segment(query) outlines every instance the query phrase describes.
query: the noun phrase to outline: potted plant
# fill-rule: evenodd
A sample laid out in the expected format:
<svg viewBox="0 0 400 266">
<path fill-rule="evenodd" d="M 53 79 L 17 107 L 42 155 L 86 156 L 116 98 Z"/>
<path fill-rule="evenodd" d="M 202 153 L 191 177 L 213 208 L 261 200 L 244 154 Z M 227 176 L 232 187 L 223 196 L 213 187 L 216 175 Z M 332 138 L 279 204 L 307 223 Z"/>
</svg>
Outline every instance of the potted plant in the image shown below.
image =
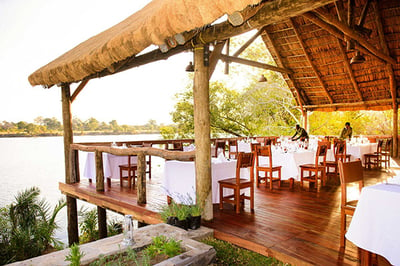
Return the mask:
<svg viewBox="0 0 400 266">
<path fill-rule="evenodd" d="M 177 218 L 177 204 L 174 202 L 170 203 L 172 204 L 162 206 L 160 210 L 160 215 L 163 221 L 168 224 L 173 225 L 175 226 Z"/>
<path fill-rule="evenodd" d="M 199 228 L 201 224 L 201 216 L 203 209 L 200 205 L 196 203 L 190 206 L 190 219 L 189 228 L 194 230 Z"/>
<path fill-rule="evenodd" d="M 188 219 L 190 211 L 190 207 L 187 205 L 181 204 L 177 205 L 176 203 L 176 209 L 177 219 L 175 225 L 176 223 L 176 226 L 186 230 L 188 229 Z"/>
</svg>

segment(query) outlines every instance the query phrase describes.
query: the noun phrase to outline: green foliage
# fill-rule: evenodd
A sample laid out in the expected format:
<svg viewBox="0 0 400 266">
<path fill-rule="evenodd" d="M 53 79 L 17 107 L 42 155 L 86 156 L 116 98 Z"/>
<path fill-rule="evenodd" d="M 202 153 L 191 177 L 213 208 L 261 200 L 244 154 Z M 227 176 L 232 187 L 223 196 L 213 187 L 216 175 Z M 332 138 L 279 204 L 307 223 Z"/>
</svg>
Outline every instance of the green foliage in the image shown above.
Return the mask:
<svg viewBox="0 0 400 266">
<path fill-rule="evenodd" d="M 218 240 L 214 238 L 207 238 L 201 241 L 209 245 L 213 246 L 216 251 L 216 258 L 215 265 L 222 265 L 220 266 L 229 265 L 274 265 L 289 265 L 283 263 L 279 261 L 274 258 L 264 256 L 260 254 L 244 249 L 238 247 L 234 245 L 224 241 Z"/>
<path fill-rule="evenodd" d="M 51 213 L 49 205 L 44 199 L 39 199 L 40 191 L 36 186 L 18 193 L 14 202 L 10 205 L 0 209 L 0 264 L 3 264 L 21 260 L 41 255 L 47 249 L 51 247 L 61 248 L 62 243 L 53 236 L 58 226 L 55 220 L 58 213 L 66 204 L 64 201 L 60 200 Z"/>
<path fill-rule="evenodd" d="M 66 256 L 65 261 L 69 261 L 70 262 L 70 266 L 77 266 L 81 265 L 80 263 L 83 256 L 84 256 L 84 252 L 81 252 L 79 247 L 80 246 L 74 243 L 70 248 L 70 253 Z"/>
<path fill-rule="evenodd" d="M 146 248 L 144 252 L 148 254 L 150 258 L 153 258 L 160 254 L 166 255 L 168 258 L 173 257 L 179 254 L 183 251 L 180 244 L 181 240 L 177 241 L 174 239 L 167 239 L 165 236 L 161 235 L 152 238 L 152 244 L 147 247 Z"/>
<path fill-rule="evenodd" d="M 99 239 L 98 224 L 98 215 L 96 207 L 90 210 L 82 206 L 78 213 L 78 221 L 80 232 L 80 242 L 81 244 L 94 241 Z M 107 232 L 108 236 L 110 236 L 122 233 L 123 229 L 122 228 L 122 221 L 115 219 L 107 221 Z"/>
</svg>

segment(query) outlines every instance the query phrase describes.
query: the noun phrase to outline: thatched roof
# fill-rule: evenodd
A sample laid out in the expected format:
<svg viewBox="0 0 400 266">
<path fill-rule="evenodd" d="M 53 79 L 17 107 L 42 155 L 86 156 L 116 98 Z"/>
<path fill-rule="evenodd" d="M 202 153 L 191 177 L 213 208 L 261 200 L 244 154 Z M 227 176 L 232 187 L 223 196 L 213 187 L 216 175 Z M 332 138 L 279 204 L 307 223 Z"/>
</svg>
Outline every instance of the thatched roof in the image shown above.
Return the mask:
<svg viewBox="0 0 400 266">
<path fill-rule="evenodd" d="M 231 14 L 235 11 L 241 10 L 245 8 L 249 5 L 253 5 L 262 1 L 260 0 L 154 0 L 142 9 L 118 24 L 80 44 L 53 61 L 39 69 L 29 76 L 29 82 L 33 85 L 50 85 L 61 83 L 67 83 L 81 80 L 90 75 L 99 72 L 115 63 L 139 53 L 152 44 L 157 45 L 164 44 L 167 37 L 172 37 L 176 34 L 188 31 L 199 29 L 213 22 L 225 14 Z"/>
<path fill-rule="evenodd" d="M 369 36 L 354 30 L 355 26 L 348 26 L 347 17 L 349 8 L 347 0 L 339 0 L 334 5 L 333 0 L 241 0 L 212 1 L 208 0 L 153 0 L 150 4 L 124 21 L 84 42 L 55 60 L 33 73 L 29 78 L 30 84 L 50 86 L 61 83 L 69 83 L 112 74 L 135 66 L 162 59 L 190 48 L 193 43 L 216 43 L 254 28 L 262 29 L 262 37 L 278 66 L 289 71 L 283 74 L 299 106 L 309 110 L 321 110 L 325 111 L 370 109 L 381 110 L 392 108 L 397 101 L 400 79 L 400 0 L 355 0 L 355 5 L 351 8 L 353 24 L 359 24 L 373 31 Z M 211 23 L 225 14 L 231 14 L 239 11 L 247 21 L 239 26 L 232 26 L 228 21 L 209 27 Z M 367 60 L 361 64 L 349 64 L 357 49 Z M 160 49 L 144 55 L 137 55 L 152 44 L 159 45 Z M 347 50 L 346 46 L 349 39 L 355 40 L 356 50 Z M 364 20 L 360 19 L 363 9 L 367 5 Z M 339 20 L 338 11 L 341 15 Z"/>
</svg>

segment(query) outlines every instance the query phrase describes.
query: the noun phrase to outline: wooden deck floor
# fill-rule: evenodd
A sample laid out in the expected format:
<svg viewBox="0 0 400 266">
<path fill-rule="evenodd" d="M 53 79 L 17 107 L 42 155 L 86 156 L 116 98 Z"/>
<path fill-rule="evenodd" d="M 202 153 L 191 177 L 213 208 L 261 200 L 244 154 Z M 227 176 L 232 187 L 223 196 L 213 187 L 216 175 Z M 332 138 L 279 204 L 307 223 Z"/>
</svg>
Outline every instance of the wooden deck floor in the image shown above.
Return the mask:
<svg viewBox="0 0 400 266">
<path fill-rule="evenodd" d="M 346 250 L 340 250 L 339 243 L 340 215 L 340 186 L 329 186 L 322 188 L 320 192 L 312 191 L 302 191 L 296 182 L 294 190 L 290 190 L 288 184 L 283 184 L 282 188 L 275 188 L 271 191 L 263 186 L 256 188 L 255 197 L 255 213 L 250 213 L 247 202 L 244 210 L 239 216 L 235 213 L 232 206 L 226 206 L 221 212 L 215 204 L 214 209 L 214 221 L 202 223 L 215 230 L 215 237 L 238 245 L 265 255 L 271 256 L 293 265 L 354 265 L 358 264 L 357 255 L 357 248 L 351 243 L 347 241 Z M 136 191 L 120 187 L 118 182 L 113 182 L 111 188 L 106 188 L 106 192 L 100 193 L 96 192 L 94 183 L 90 184 L 86 181 L 71 185 L 60 183 L 60 191 L 97 205 L 122 213 L 134 214 L 135 219 L 151 224 L 160 222 L 158 214 L 156 212 L 159 205 L 166 204 L 166 198 L 161 191 L 161 178 L 153 177 L 147 184 L 147 194 L 148 204 L 139 207 L 136 202 Z M 376 184 L 395 172 L 374 171 L 365 171 L 366 185 Z"/>
</svg>

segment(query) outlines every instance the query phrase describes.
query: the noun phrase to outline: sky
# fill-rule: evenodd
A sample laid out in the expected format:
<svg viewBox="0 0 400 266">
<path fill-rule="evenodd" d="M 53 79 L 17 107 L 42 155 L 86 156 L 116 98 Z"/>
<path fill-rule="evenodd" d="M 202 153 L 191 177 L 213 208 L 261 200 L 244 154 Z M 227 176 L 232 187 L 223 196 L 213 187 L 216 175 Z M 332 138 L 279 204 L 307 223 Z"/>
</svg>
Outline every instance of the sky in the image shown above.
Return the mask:
<svg viewBox="0 0 400 266">
<path fill-rule="evenodd" d="M 20 122 L 19 121 L 33 122 L 36 117 L 55 117 L 62 122 L 61 97 L 61 88 L 54 86 L 49 89 L 45 89 L 40 86 L 31 86 L 28 81 L 28 76 L 39 68 L 53 60 L 82 42 L 116 24 L 140 9 L 147 4 L 150 0 L 71 0 L 67 1 L 55 0 L 0 0 L 0 70 L 1 76 L 0 121 Z M 171 123 L 170 113 L 173 109 L 175 94 L 183 89 L 187 83 L 188 75 L 184 70 L 188 62 L 192 60 L 192 53 L 183 53 L 167 60 L 149 64 L 107 77 L 91 80 L 81 92 L 72 105 L 72 114 L 84 121 L 91 117 L 107 123 L 114 119 L 120 124 L 138 125 L 147 123 L 151 119 L 164 124 Z M 76 88 L 77 84 L 73 84 L 71 88 Z"/>
</svg>

